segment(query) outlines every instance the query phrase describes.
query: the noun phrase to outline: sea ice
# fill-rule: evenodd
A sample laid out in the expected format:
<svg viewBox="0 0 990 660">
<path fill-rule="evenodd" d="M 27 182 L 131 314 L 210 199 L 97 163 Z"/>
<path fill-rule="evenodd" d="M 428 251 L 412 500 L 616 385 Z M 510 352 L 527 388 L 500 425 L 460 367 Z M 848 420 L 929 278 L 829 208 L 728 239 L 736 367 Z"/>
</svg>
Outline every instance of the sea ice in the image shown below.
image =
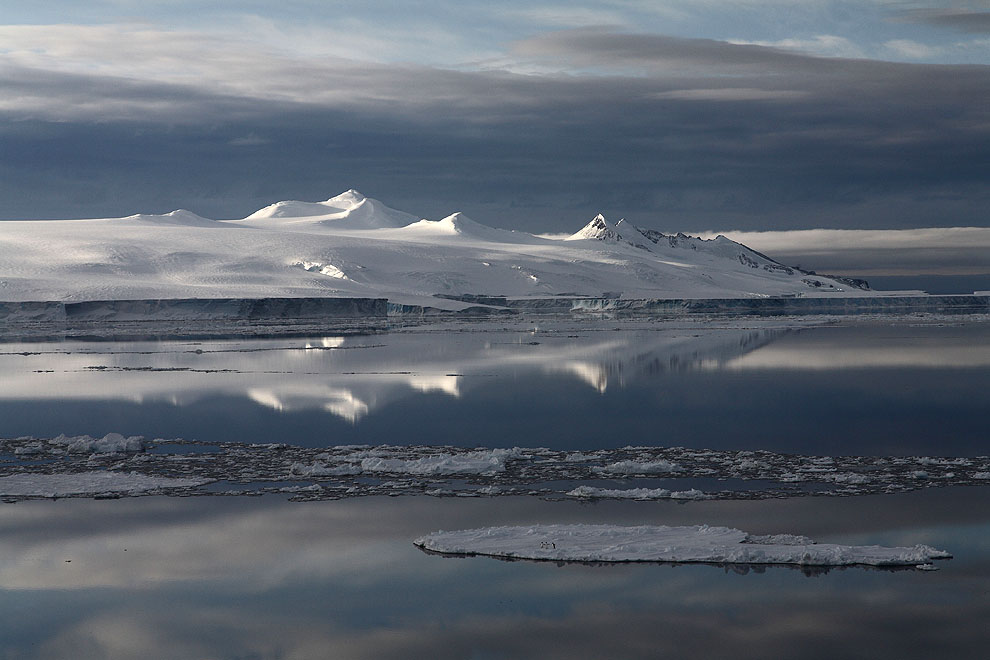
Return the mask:
<svg viewBox="0 0 990 660">
<path fill-rule="evenodd" d="M 100 438 L 94 438 L 88 435 L 68 436 L 63 434 L 47 440 L 26 437 L 17 439 L 26 443 L 14 449 L 15 456 L 27 456 L 41 454 L 46 452 L 45 441 L 54 448 L 59 448 L 71 454 L 110 454 L 143 452 L 146 448 L 143 436 L 130 436 L 126 437 L 118 433 L 109 433 Z"/>
<path fill-rule="evenodd" d="M 95 453 L 104 454 L 142 452 L 146 448 L 142 436 L 132 436 L 126 437 L 118 433 L 109 433 L 101 438 L 93 438 L 87 435 L 77 436 L 69 436 L 61 435 L 51 440 L 52 444 L 64 445 L 69 453 Z"/>
<path fill-rule="evenodd" d="M 950 553 L 924 545 L 906 547 L 860 546 L 816 543 L 805 537 L 790 535 L 753 536 L 737 529 L 704 525 L 675 527 L 663 526 L 627 526 L 578 524 L 493 527 L 455 531 L 440 531 L 415 539 L 414 544 L 427 551 L 456 555 L 481 555 L 501 558 L 585 562 L 660 562 L 738 564 L 788 564 L 804 566 L 928 566 L 933 559 L 951 558 Z"/>
<path fill-rule="evenodd" d="M 342 457 L 342 462 L 337 465 L 329 465 L 324 462 L 332 459 L 329 454 L 317 455 L 318 460 L 311 464 L 293 463 L 290 467 L 290 474 L 296 476 L 323 477 L 378 473 L 404 474 L 421 476 L 470 474 L 489 475 L 504 471 L 507 459 L 521 456 L 520 448 L 470 451 L 462 454 L 440 453 L 413 458 L 395 456 L 383 448 L 355 452 Z"/>
<path fill-rule="evenodd" d="M 609 489 L 587 486 L 580 486 L 568 492 L 567 495 L 580 498 L 601 498 L 646 500 L 669 499 L 682 499 L 689 500 L 711 499 L 712 496 L 697 489 L 693 489 L 681 491 L 672 491 L 668 489 L 660 488 L 653 489 L 647 488 L 617 489 Z"/>
<path fill-rule="evenodd" d="M 681 469 L 679 465 L 673 462 L 666 460 L 644 461 L 625 460 L 608 464 L 596 470 L 604 473 L 630 475 L 643 474 L 657 474 L 675 472 Z"/>
<path fill-rule="evenodd" d="M 76 474 L 101 468 L 116 473 L 134 473 L 157 477 L 192 477 L 233 484 L 252 484 L 249 492 L 292 492 L 297 499 L 326 499 L 380 495 L 416 495 L 442 487 L 458 495 L 536 495 L 553 498 L 664 500 L 753 499 L 815 495 L 843 496 L 903 492 L 934 487 L 990 484 L 990 457 L 923 459 L 899 456 L 821 456 L 665 447 L 627 447 L 574 453 L 541 448 L 461 448 L 453 446 L 375 446 L 306 447 L 293 445 L 165 439 L 146 440 L 110 433 L 102 438 L 78 436 L 0 438 L 0 455 L 8 457 L 0 467 L 0 477 L 25 473 Z M 322 488 L 300 493 L 297 484 L 286 486 L 285 481 L 318 483 Z M 17 493 L 6 491 L 0 480 L 0 496 L 17 497 Z M 677 466 L 678 470 L 667 472 L 650 466 Z M 615 465 L 628 467 L 628 473 L 614 469 Z M 676 476 L 677 489 L 669 480 Z M 180 494 L 194 494 L 193 488 Z"/>
<path fill-rule="evenodd" d="M 45 474 L 41 473 L 21 473 L 0 477 L 0 492 L 6 496 L 23 497 L 41 497 L 48 498 L 108 493 L 134 495 L 164 489 L 196 487 L 210 482 L 210 479 L 190 477 L 177 478 L 147 475 L 131 472 L 97 471 L 90 472 Z"/>
<path fill-rule="evenodd" d="M 420 475 L 477 474 L 492 474 L 505 470 L 506 459 L 520 455 L 520 449 L 498 449 L 475 451 L 459 455 L 443 453 L 411 460 L 374 457 L 366 458 L 361 461 L 362 470 L 366 472 L 384 472 Z"/>
</svg>

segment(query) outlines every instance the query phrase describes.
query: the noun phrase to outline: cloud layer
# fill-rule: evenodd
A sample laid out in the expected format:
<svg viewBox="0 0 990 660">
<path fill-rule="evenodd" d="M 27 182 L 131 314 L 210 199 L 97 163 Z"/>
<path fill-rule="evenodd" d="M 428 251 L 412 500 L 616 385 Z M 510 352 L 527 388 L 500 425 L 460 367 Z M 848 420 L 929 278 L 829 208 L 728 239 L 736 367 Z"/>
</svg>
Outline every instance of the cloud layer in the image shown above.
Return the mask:
<svg viewBox="0 0 990 660">
<path fill-rule="evenodd" d="M 371 62 L 263 46 L 238 37 L 132 25 L 76 26 L 0 26 L 0 137 L 5 155 L 0 162 L 0 218 L 73 217 L 164 211 L 181 206 L 212 217 L 237 217 L 280 198 L 320 199 L 351 186 L 423 216 L 457 207 L 488 224 L 538 231 L 567 231 L 600 210 L 660 229 L 736 228 L 888 227 L 986 224 L 990 163 L 990 66 L 909 64 L 802 54 L 782 47 L 584 28 L 537 34 L 512 44 L 498 67 L 446 69 L 423 65 Z"/>
<path fill-rule="evenodd" d="M 759 232 L 706 232 L 708 238 L 720 233 L 771 256 L 779 261 L 808 268 L 862 277 L 919 275 L 954 276 L 990 275 L 990 227 L 955 227 L 951 228 L 928 228 L 905 230 L 847 230 L 825 229 Z"/>
</svg>

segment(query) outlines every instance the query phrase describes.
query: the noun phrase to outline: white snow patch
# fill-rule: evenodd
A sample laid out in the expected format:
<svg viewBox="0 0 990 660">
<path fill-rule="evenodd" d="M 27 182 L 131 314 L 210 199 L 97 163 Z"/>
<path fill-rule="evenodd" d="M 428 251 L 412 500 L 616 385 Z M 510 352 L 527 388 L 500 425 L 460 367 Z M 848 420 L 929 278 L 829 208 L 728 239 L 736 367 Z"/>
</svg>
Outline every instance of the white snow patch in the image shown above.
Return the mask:
<svg viewBox="0 0 990 660">
<path fill-rule="evenodd" d="M 312 261 L 294 261 L 289 264 L 292 266 L 300 267 L 309 272 L 317 272 L 323 275 L 337 279 L 348 279 L 345 273 L 340 269 L 332 264 Z"/>
<path fill-rule="evenodd" d="M 949 553 L 924 545 L 909 547 L 857 546 L 815 543 L 806 538 L 792 535 L 752 536 L 738 529 L 705 525 L 677 527 L 659 526 L 573 525 L 542 525 L 483 528 L 448 532 L 440 531 L 415 539 L 414 544 L 426 550 L 442 553 L 542 560 L 592 562 L 665 562 L 763 564 L 790 564 L 806 566 L 915 566 L 928 564 L 932 560 L 952 557 Z"/>
</svg>

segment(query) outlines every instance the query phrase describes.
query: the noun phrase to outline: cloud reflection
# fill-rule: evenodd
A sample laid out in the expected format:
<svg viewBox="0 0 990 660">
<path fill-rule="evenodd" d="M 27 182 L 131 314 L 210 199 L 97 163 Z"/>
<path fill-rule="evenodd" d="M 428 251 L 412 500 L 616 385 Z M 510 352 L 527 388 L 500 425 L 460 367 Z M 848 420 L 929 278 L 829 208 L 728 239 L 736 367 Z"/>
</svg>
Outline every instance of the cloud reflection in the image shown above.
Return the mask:
<svg viewBox="0 0 990 660">
<path fill-rule="evenodd" d="M 841 657 L 853 654 L 868 642 L 883 650 L 877 657 L 908 657 L 907 641 L 953 657 L 970 656 L 989 640 L 983 621 L 990 611 L 982 595 L 990 585 L 987 493 L 972 488 L 865 498 L 805 498 L 787 501 L 670 503 L 604 503 L 594 506 L 516 498 L 471 501 L 429 498 L 373 499 L 299 505 L 275 499 L 198 498 L 24 503 L 0 509 L 0 584 L 11 607 L 33 609 L 56 597 L 62 606 L 49 608 L 44 626 L 17 626 L 16 616 L 0 622 L 5 648 L 30 657 L 404 657 L 651 657 L 668 652 L 679 656 L 718 657 L 728 647 L 734 657 Z M 537 521 L 678 524 L 705 522 L 732 525 L 758 532 L 795 532 L 830 540 L 928 542 L 933 535 L 959 554 L 937 574 L 839 571 L 812 579 L 784 569 L 740 576 L 709 566 L 566 566 L 428 557 L 411 546 L 411 539 L 427 530 L 483 524 L 517 524 Z"/>
<path fill-rule="evenodd" d="M 990 368 L 990 344 L 974 347 L 941 347 L 933 351 L 929 346 L 903 347 L 893 347 L 812 349 L 795 347 L 766 347 L 749 354 L 735 358 L 720 367 L 727 370 L 765 369 L 770 370 L 822 370 L 888 368 Z"/>
<path fill-rule="evenodd" d="M 901 329 L 880 326 L 861 329 L 856 337 L 852 337 L 847 330 L 839 328 L 823 329 L 799 343 L 786 340 L 765 345 L 727 361 L 720 368 L 732 371 L 755 370 L 820 371 L 850 369 L 985 369 L 990 366 L 990 337 L 978 324 L 943 334 L 937 339 L 931 336 L 912 338 Z"/>
</svg>

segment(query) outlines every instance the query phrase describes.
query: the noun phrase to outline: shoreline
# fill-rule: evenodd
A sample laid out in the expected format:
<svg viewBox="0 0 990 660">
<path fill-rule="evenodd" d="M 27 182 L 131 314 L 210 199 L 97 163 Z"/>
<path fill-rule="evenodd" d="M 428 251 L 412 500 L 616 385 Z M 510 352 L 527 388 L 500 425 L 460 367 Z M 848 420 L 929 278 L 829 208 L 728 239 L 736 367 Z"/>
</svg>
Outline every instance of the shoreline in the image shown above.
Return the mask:
<svg viewBox="0 0 990 660">
<path fill-rule="evenodd" d="M 550 319 L 668 321 L 696 319 L 773 318 L 803 317 L 820 318 L 863 318 L 874 316 L 891 319 L 916 316 L 983 317 L 990 315 L 990 295 L 984 293 L 965 295 L 901 295 L 858 297 L 811 297 L 629 299 L 605 297 L 516 298 L 466 295 L 437 297 L 437 307 L 390 302 L 385 298 L 193 298 L 89 301 L 0 301 L 0 341 L 55 339 L 100 339 L 125 337 L 164 338 L 256 337 L 318 334 L 330 331 L 337 335 L 372 334 L 404 326 L 438 321 L 545 320 Z"/>
</svg>

